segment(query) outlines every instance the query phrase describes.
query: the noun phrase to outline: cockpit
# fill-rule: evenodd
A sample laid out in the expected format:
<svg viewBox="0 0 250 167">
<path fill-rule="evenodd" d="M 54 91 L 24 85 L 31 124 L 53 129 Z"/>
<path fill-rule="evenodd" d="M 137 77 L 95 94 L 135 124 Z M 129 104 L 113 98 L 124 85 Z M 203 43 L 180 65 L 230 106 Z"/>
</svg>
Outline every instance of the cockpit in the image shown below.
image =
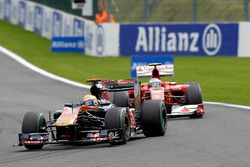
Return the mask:
<svg viewBox="0 0 250 167">
<path fill-rule="evenodd" d="M 161 81 L 159 79 L 155 78 L 153 78 L 153 80 L 152 78 L 148 84 L 149 88 L 160 88 L 161 86 Z"/>
</svg>

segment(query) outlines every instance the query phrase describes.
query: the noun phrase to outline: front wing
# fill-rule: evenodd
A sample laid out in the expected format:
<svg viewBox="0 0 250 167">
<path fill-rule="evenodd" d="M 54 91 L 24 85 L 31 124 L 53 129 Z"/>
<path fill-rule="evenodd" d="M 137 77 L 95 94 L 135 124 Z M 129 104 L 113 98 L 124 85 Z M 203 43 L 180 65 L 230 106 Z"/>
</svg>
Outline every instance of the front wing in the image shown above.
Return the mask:
<svg viewBox="0 0 250 167">
<path fill-rule="evenodd" d="M 108 130 L 95 130 L 85 131 L 81 133 L 86 133 L 86 137 L 84 138 L 79 139 L 75 140 L 62 140 L 50 139 L 50 134 L 48 133 L 19 133 L 19 142 L 18 146 L 29 145 L 37 145 L 56 144 L 78 144 L 82 143 L 101 142 L 105 142 L 118 141 L 122 139 L 122 130 L 120 129 L 112 129 Z"/>
<path fill-rule="evenodd" d="M 196 105 L 181 105 L 183 106 L 177 105 L 173 105 L 172 108 L 171 114 L 169 114 L 167 115 L 171 117 L 184 116 L 190 116 L 194 114 L 201 115 L 202 117 L 205 113 L 204 109 L 204 105 L 202 104 L 198 104 Z"/>
</svg>

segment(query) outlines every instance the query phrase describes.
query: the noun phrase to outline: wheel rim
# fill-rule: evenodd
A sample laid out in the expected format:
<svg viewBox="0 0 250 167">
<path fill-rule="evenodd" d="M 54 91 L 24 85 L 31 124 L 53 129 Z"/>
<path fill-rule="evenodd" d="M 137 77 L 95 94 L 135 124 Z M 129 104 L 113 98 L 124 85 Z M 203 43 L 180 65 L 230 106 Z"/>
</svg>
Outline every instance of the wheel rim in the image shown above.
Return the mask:
<svg viewBox="0 0 250 167">
<path fill-rule="evenodd" d="M 46 121 L 44 117 L 43 118 L 43 114 L 39 114 L 37 124 L 37 132 L 45 132 L 46 128 Z"/>
<path fill-rule="evenodd" d="M 129 135 L 130 131 L 129 129 L 130 129 L 129 125 L 129 121 L 127 115 L 124 120 L 124 127 L 125 133 L 125 137 L 128 138 L 130 134 Z"/>
</svg>

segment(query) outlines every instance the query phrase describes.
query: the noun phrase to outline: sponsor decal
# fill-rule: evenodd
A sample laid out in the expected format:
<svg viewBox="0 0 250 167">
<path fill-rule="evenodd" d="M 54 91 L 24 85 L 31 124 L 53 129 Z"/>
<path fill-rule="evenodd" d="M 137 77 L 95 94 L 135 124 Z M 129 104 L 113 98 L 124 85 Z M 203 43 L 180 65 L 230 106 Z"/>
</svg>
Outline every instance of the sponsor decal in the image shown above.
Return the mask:
<svg viewBox="0 0 250 167">
<path fill-rule="evenodd" d="M 62 14 L 58 12 L 53 12 L 52 23 L 52 27 L 53 27 L 52 31 L 52 35 L 55 37 L 57 37 L 61 36 L 62 32 Z"/>
<path fill-rule="evenodd" d="M 44 142 L 42 141 L 38 141 L 28 140 L 23 142 L 25 143 L 23 144 L 42 144 Z"/>
<path fill-rule="evenodd" d="M 214 24 L 209 24 L 205 29 L 203 33 L 202 41 L 203 47 L 204 50 L 207 55 L 216 55 L 220 49 L 221 48 L 222 40 L 222 36 L 221 31 L 218 25 Z"/>
<path fill-rule="evenodd" d="M 187 32 L 171 33 L 167 34 L 167 28 L 165 27 L 155 27 L 151 26 L 153 27 L 148 27 L 146 28 L 142 27 L 138 27 L 138 34 L 136 42 L 135 50 L 138 52 L 142 51 L 145 52 L 163 52 L 170 51 L 168 52 L 183 51 L 188 51 L 193 52 L 198 51 L 197 42 L 198 42 L 199 34 L 194 32 L 188 33 Z"/>
<path fill-rule="evenodd" d="M 131 77 L 136 77 L 136 67 L 139 66 L 146 66 L 151 63 L 155 63 L 168 64 L 173 64 L 174 58 L 173 60 L 173 56 L 163 55 L 148 55 L 144 56 L 136 55 L 132 55 L 131 58 Z"/>
<path fill-rule="evenodd" d="M 93 47 L 92 47 L 94 35 L 92 31 L 93 26 L 90 25 L 92 24 L 86 26 L 86 39 L 85 48 L 89 50 L 93 50 Z"/>
<path fill-rule="evenodd" d="M 5 0 L 4 3 L 5 1 L 4 6 L 4 10 L 5 8 L 4 13 L 4 19 L 10 21 L 11 15 L 11 0 Z"/>
<path fill-rule="evenodd" d="M 119 138 L 119 133 L 115 131 L 116 132 L 109 132 L 108 137 L 109 140 L 119 139 L 120 137 Z"/>
<path fill-rule="evenodd" d="M 104 51 L 105 45 L 105 33 L 104 28 L 100 25 L 97 26 L 96 35 L 96 50 L 97 54 L 101 55 Z"/>
<path fill-rule="evenodd" d="M 14 24 L 18 24 L 18 13 L 19 15 L 18 10 L 19 5 L 17 1 L 12 1 L 11 6 L 11 22 Z"/>
<path fill-rule="evenodd" d="M 173 64 L 166 64 L 162 65 L 158 65 L 156 68 L 158 69 L 160 77 L 161 76 L 173 76 L 174 74 L 174 68 Z M 139 77 L 152 76 L 152 72 L 154 68 L 153 66 L 138 66 L 136 67 L 137 77 Z"/>
<path fill-rule="evenodd" d="M 237 55 L 238 47 L 238 24 L 234 23 L 207 24 L 203 23 L 199 24 L 183 24 L 178 24 L 130 24 L 132 25 L 126 24 L 120 26 L 120 55 L 164 55 L 168 54 L 175 55 L 207 55 L 212 56 L 216 55 L 235 56 Z"/>
<path fill-rule="evenodd" d="M 33 4 L 27 3 L 27 7 L 26 20 L 26 29 L 32 31 L 33 31 L 34 23 L 34 8 Z"/>
<path fill-rule="evenodd" d="M 136 126 L 135 116 L 134 115 L 132 111 L 130 110 L 132 109 L 128 109 L 128 113 L 130 120 L 130 126 L 131 128 L 135 128 Z"/>
<path fill-rule="evenodd" d="M 84 52 L 84 37 L 53 37 L 51 43 L 52 52 Z"/>
<path fill-rule="evenodd" d="M 84 34 L 84 22 L 83 21 L 76 18 L 74 20 L 73 32 L 73 36 L 83 36 Z"/>
<path fill-rule="evenodd" d="M 51 37 L 52 33 L 52 11 L 47 8 L 43 8 L 44 12 L 43 10 L 43 19 L 44 17 L 43 23 L 47 23 L 45 24 L 43 24 L 42 33 L 43 36 L 49 38 Z"/>
<path fill-rule="evenodd" d="M 190 110 L 188 108 L 184 107 L 179 111 L 184 112 L 190 112 Z"/>
<path fill-rule="evenodd" d="M 44 12 L 42 7 L 38 6 L 35 6 L 34 13 L 34 31 L 38 33 L 39 34 L 43 33 L 42 32 L 43 22 L 43 12 Z"/>
<path fill-rule="evenodd" d="M 21 27 L 25 27 L 26 21 L 26 6 L 27 8 L 26 2 L 22 1 L 20 1 L 19 4 L 19 12 L 18 19 L 18 23 Z"/>
<path fill-rule="evenodd" d="M 73 30 L 74 22 L 73 17 L 67 15 L 63 15 L 63 36 L 74 36 L 73 34 Z"/>
</svg>

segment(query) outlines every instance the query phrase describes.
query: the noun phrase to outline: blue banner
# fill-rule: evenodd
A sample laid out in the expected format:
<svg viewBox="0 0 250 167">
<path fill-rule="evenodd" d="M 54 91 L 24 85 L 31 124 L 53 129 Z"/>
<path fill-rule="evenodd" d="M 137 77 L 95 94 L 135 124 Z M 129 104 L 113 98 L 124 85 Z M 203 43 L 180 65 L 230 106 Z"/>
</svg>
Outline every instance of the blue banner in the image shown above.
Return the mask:
<svg viewBox="0 0 250 167">
<path fill-rule="evenodd" d="M 83 52 L 85 51 L 84 46 L 84 37 L 53 37 L 51 42 L 51 46 L 52 52 Z"/>
<path fill-rule="evenodd" d="M 52 28 L 53 26 L 52 32 L 52 36 L 56 37 L 54 36 L 57 36 L 58 37 L 62 35 L 62 14 L 57 12 L 53 12 L 52 23 Z"/>
<path fill-rule="evenodd" d="M 206 24 L 185 24 L 133 24 L 132 25 L 126 24 L 121 24 L 120 29 L 120 54 L 123 55 L 178 55 L 206 55 L 213 56 L 217 55 L 224 56 L 236 56 L 238 49 L 238 24 L 234 23 Z"/>
<path fill-rule="evenodd" d="M 26 2 L 22 1 L 20 1 L 19 4 L 19 10 L 18 19 L 18 23 L 21 27 L 25 27 L 26 21 L 26 11 L 27 7 Z"/>
<path fill-rule="evenodd" d="M 139 66 L 145 66 L 151 63 L 155 63 L 168 64 L 173 64 L 174 62 L 173 56 L 161 55 L 148 55 L 144 56 L 140 55 L 135 55 L 131 56 L 131 76 L 132 78 L 136 77 L 136 67 Z"/>
<path fill-rule="evenodd" d="M 34 12 L 34 31 L 39 34 L 43 33 L 42 32 L 43 22 L 43 8 L 40 6 L 36 6 Z"/>
</svg>

